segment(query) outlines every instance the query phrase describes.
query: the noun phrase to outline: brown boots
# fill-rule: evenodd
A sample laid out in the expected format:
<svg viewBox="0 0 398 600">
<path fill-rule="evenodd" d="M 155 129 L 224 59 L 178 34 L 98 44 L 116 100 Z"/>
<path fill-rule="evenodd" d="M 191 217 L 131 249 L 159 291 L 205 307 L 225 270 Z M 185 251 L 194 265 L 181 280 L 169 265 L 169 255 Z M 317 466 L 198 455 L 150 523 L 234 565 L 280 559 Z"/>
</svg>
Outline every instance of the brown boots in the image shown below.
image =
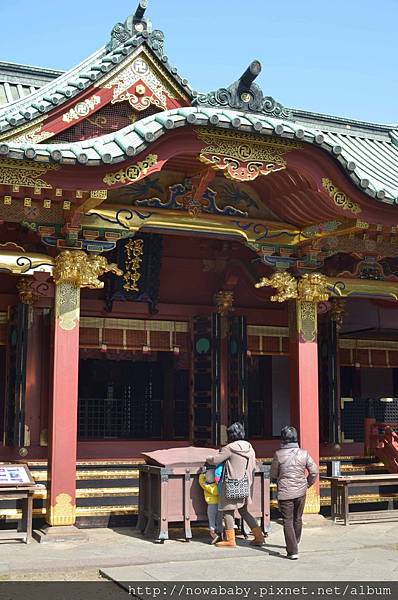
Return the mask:
<svg viewBox="0 0 398 600">
<path fill-rule="evenodd" d="M 235 529 L 226 529 L 225 532 L 226 540 L 218 542 L 215 545 L 218 547 L 236 547 L 235 534 Z M 254 527 L 252 531 L 254 538 L 250 543 L 250 545 L 255 546 L 262 546 L 265 542 L 264 535 L 260 527 Z"/>
<path fill-rule="evenodd" d="M 235 536 L 235 530 L 233 529 L 227 529 L 226 528 L 225 533 L 226 540 L 224 541 L 217 542 L 216 545 L 218 547 L 236 547 Z"/>
<path fill-rule="evenodd" d="M 255 546 L 260 546 L 264 545 L 265 541 L 264 535 L 260 527 L 254 527 L 252 530 L 252 535 L 253 533 L 254 538 L 250 543 L 250 545 Z"/>
</svg>

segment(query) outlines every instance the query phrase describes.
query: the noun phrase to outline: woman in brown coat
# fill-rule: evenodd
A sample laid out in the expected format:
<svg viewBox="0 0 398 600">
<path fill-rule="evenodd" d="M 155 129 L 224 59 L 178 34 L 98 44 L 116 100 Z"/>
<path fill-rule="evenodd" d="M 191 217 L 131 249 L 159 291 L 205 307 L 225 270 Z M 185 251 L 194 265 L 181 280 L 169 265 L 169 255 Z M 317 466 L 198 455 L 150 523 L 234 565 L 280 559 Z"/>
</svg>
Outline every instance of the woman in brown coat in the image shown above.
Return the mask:
<svg viewBox="0 0 398 600">
<path fill-rule="evenodd" d="M 249 512 L 248 507 L 252 502 L 252 491 L 256 466 L 256 461 L 254 449 L 249 442 L 245 440 L 245 433 L 244 426 L 240 423 L 234 423 L 227 430 L 228 440 L 228 444 L 221 449 L 217 455 L 207 457 L 206 462 L 211 465 L 217 465 L 224 462 L 223 477 L 221 491 L 219 498 L 219 511 L 222 511 L 226 527 L 226 541 L 219 542 L 215 545 L 222 547 L 236 547 L 235 536 L 234 519 L 235 511 L 238 510 L 241 516 L 246 522 L 252 530 L 255 539 L 250 544 L 261 546 L 264 542 L 264 536 L 255 518 Z M 239 480 L 244 478 L 246 473 L 249 483 L 249 497 L 233 500 L 226 499 L 224 475 L 231 479 L 235 479 Z"/>
</svg>

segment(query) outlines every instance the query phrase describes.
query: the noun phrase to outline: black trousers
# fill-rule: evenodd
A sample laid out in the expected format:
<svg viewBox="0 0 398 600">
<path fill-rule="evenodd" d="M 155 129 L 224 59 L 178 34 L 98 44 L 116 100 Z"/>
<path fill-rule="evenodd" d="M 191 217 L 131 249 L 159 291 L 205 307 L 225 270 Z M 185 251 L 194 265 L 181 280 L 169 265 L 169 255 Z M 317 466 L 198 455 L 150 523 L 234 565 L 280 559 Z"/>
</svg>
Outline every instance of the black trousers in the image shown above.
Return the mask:
<svg viewBox="0 0 398 600">
<path fill-rule="evenodd" d="M 298 545 L 300 541 L 302 532 L 302 517 L 305 505 L 306 495 L 297 498 L 286 500 L 279 500 L 278 502 L 283 521 L 284 533 L 286 544 L 287 553 L 291 555 L 298 553 Z"/>
</svg>

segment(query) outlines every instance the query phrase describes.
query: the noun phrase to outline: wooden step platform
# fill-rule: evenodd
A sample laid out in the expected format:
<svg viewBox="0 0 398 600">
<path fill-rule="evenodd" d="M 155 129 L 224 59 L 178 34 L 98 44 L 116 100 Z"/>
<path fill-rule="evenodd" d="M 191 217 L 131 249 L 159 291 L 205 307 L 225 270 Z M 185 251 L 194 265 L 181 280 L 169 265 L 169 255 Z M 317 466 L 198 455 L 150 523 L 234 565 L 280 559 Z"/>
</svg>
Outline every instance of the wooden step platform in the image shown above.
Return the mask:
<svg viewBox="0 0 398 600">
<path fill-rule="evenodd" d="M 76 482 L 77 490 L 77 521 L 79 526 L 106 526 L 110 524 L 133 524 L 138 511 L 138 466 L 143 460 L 90 460 L 78 461 Z M 384 473 L 386 468 L 375 457 L 345 456 L 343 457 L 327 457 L 327 460 L 341 460 L 341 469 L 343 474 Z M 357 494 L 353 492 L 351 499 L 351 504 L 368 504 L 373 508 L 391 508 L 391 503 L 398 504 L 398 489 L 388 493 L 385 489 L 378 493 L 362 490 Z M 43 489 L 35 493 L 33 514 L 35 519 L 45 519 L 47 491 Z M 46 461 L 30 461 L 29 466 L 36 482 L 46 485 L 47 479 Z M 18 519 L 21 512 L 13 505 L 7 505 L 0 506 L 0 519 L 7 521 Z M 321 510 L 327 510 L 330 505 L 330 484 L 326 481 L 321 481 Z M 276 485 L 271 485 L 271 508 L 277 508 L 276 495 Z M 320 473 L 326 474 L 327 465 L 326 459 L 321 458 Z M 269 464 L 272 459 L 266 456 L 262 461 Z"/>
</svg>

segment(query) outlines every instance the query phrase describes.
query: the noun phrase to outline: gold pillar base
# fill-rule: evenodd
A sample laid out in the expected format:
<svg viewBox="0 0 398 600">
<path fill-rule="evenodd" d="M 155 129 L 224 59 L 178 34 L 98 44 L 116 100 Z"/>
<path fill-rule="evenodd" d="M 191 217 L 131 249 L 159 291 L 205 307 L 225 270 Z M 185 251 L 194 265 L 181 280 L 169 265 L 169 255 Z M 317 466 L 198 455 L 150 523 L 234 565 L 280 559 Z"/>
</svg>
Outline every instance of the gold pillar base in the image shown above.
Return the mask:
<svg viewBox="0 0 398 600">
<path fill-rule="evenodd" d="M 313 486 L 307 490 L 306 502 L 304 509 L 304 514 L 318 514 L 320 511 L 320 496 L 315 487 Z"/>
<path fill-rule="evenodd" d="M 68 494 L 62 493 L 57 495 L 55 505 L 48 506 L 46 516 L 47 523 L 52 526 L 63 526 L 74 525 L 76 518 L 76 506 L 72 502 L 72 497 Z"/>
</svg>

